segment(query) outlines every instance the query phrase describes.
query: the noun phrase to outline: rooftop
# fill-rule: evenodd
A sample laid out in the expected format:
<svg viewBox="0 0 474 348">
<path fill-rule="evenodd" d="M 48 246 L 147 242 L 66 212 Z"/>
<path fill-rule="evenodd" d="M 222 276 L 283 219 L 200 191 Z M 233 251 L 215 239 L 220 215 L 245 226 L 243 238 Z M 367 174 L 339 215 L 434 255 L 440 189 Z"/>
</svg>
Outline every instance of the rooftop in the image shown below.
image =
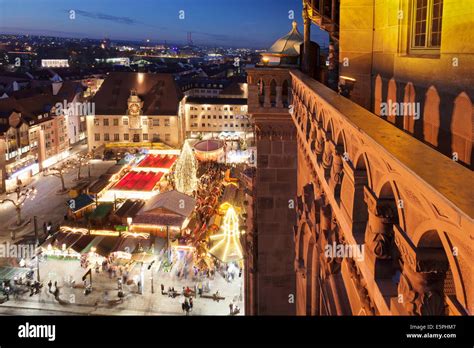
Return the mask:
<svg viewBox="0 0 474 348">
<path fill-rule="evenodd" d="M 171 74 L 140 73 L 130 72 L 114 72 L 108 75 L 93 100 L 96 105 L 96 115 L 125 115 L 128 109 L 128 99 L 132 90 L 136 91 L 136 95 L 144 102 L 142 112 L 145 115 L 177 115 L 178 111 L 178 105 L 182 97 L 182 94 Z"/>
<path fill-rule="evenodd" d="M 303 37 L 297 28 L 297 22 L 293 20 L 292 24 L 292 28 L 289 33 L 282 37 L 277 40 L 270 48 L 265 54 L 273 55 L 294 56 L 299 56 L 300 52 L 300 44 L 304 41 Z"/>
</svg>

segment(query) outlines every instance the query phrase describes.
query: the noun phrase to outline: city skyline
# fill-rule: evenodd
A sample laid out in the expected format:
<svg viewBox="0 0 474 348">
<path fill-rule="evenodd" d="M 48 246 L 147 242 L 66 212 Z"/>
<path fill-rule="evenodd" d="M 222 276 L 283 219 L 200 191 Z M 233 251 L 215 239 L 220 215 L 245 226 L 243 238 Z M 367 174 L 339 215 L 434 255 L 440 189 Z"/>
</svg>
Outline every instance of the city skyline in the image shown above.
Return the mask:
<svg viewBox="0 0 474 348">
<path fill-rule="evenodd" d="M 121 0 L 115 1 L 104 0 L 99 3 L 92 1 L 67 0 L 56 6 L 57 1 L 53 0 L 34 1 L 30 0 L 15 1 L 4 0 L 0 2 L 0 32 L 4 34 L 15 34 L 77 38 L 101 39 L 106 38 L 119 41 L 149 41 L 153 43 L 161 43 L 165 42 L 180 44 L 187 43 L 187 34 L 191 31 L 193 42 L 198 45 L 227 46 L 257 48 L 268 48 L 275 39 L 285 34 L 290 27 L 293 19 L 297 21 L 300 32 L 302 32 L 302 22 L 301 17 L 302 5 L 299 1 L 285 0 L 274 2 L 267 0 L 255 2 L 248 0 L 219 2 L 215 0 L 207 0 L 192 2 L 188 0 L 166 1 L 161 0 L 155 1 L 143 0 L 139 5 Z M 322 31 L 315 31 L 311 37 L 323 47 L 328 45 L 327 34 Z"/>
</svg>

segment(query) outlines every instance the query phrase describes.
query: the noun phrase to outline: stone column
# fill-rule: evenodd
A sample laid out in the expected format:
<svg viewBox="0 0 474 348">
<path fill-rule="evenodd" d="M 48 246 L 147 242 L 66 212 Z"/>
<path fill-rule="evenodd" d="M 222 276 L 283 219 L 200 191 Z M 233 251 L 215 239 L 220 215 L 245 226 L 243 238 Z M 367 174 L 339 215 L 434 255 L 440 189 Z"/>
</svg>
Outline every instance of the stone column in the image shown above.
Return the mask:
<svg viewBox="0 0 474 348">
<path fill-rule="evenodd" d="M 352 222 L 352 230 L 354 235 L 359 243 L 363 243 L 362 235 L 364 235 L 367 219 L 367 206 L 364 200 L 364 187 L 367 183 L 367 172 L 364 170 L 355 170 L 350 161 L 343 161 L 343 175 L 341 187 L 341 204 L 342 210 L 348 221 Z"/>
<path fill-rule="evenodd" d="M 308 10 L 309 10 L 307 5 L 306 2 L 303 2 L 303 14 L 302 12 L 304 27 L 304 43 L 303 62 L 302 66 L 303 68 L 303 72 L 307 73 L 309 70 L 309 58 L 310 35 L 311 21 L 308 14 Z"/>
<path fill-rule="evenodd" d="M 317 127 L 316 134 L 315 149 L 315 153 L 319 162 L 322 160 L 322 154 L 324 150 L 324 141 L 325 143 L 324 136 L 324 130 L 321 122 L 318 122 Z"/>
<path fill-rule="evenodd" d="M 335 150 L 331 170 L 329 185 L 332 190 L 333 190 L 335 197 L 340 197 L 340 191 L 342 182 L 343 172 L 343 160 L 342 156 L 343 154 L 343 150 L 336 146 Z"/>
<path fill-rule="evenodd" d="M 368 208 L 368 220 L 365 235 L 365 240 L 367 259 L 367 263 L 372 270 L 375 278 L 391 278 L 393 274 L 392 249 L 393 245 L 393 224 L 397 222 L 398 216 L 394 200 L 378 199 L 373 192 L 368 188 L 364 186 L 364 198 Z"/>
<path fill-rule="evenodd" d="M 444 297 L 444 279 L 449 268 L 449 264 L 446 256 L 442 248 L 416 248 L 403 231 L 398 226 L 394 226 L 395 242 L 400 252 L 401 257 L 404 262 L 403 268 L 398 287 L 398 295 L 397 299 L 392 299 L 391 304 L 391 308 L 394 314 L 405 315 L 446 315 L 446 311 Z"/>
<path fill-rule="evenodd" d="M 6 141 L 0 139 L 0 154 L 2 154 L 0 157 L 0 193 L 1 193 L 5 192 L 6 188 L 6 183 L 5 181 L 7 176 L 6 175 L 6 154 L 5 156 L 6 150 Z"/>
<path fill-rule="evenodd" d="M 282 93 L 282 86 L 280 85 L 278 86 L 276 86 L 276 107 L 279 108 L 283 108 Z"/>
<path fill-rule="evenodd" d="M 271 106 L 271 86 L 266 84 L 264 87 L 264 105 L 262 105 L 266 108 L 270 108 Z"/>
<path fill-rule="evenodd" d="M 325 141 L 324 142 L 324 150 L 322 158 L 322 166 L 324 169 L 325 173 L 325 177 L 328 178 L 330 174 L 330 171 L 332 166 L 335 149 L 334 143 L 329 139 L 329 136 L 327 132 L 326 132 L 324 136 Z"/>
</svg>

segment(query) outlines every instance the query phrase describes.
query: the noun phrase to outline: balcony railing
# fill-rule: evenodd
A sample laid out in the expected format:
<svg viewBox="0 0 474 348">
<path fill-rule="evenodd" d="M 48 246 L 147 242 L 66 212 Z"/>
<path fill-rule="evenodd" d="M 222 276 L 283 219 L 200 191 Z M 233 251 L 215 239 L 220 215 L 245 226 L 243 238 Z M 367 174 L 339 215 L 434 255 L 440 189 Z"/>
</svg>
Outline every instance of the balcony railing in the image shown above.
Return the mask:
<svg viewBox="0 0 474 348">
<path fill-rule="evenodd" d="M 368 296 L 380 314 L 435 314 L 445 312 L 433 303 L 429 304 L 420 300 L 426 292 L 439 293 L 439 300 L 452 309 L 454 301 L 446 303 L 442 281 L 430 280 L 434 273 L 441 279 L 448 269 L 453 273 L 456 285 L 456 302 L 461 309 L 450 313 L 473 312 L 474 305 L 474 285 L 465 280 L 474 277 L 474 267 L 467 261 L 471 254 L 474 224 L 474 179 L 473 172 L 448 158 L 358 105 L 297 70 L 290 70 L 293 94 L 292 117 L 296 126 L 299 146 L 298 161 L 303 161 L 311 177 L 311 186 L 317 188 L 322 204 L 329 205 L 330 230 L 335 229 L 334 233 L 341 236 L 345 243 L 353 245 L 364 243 L 367 256 L 362 260 L 357 260 L 351 277 L 360 276 L 367 289 Z M 397 305 L 397 294 L 404 294 L 406 301 Z M 419 294 L 414 300 L 407 292 Z M 403 265 L 397 269 L 393 264 Z"/>
</svg>

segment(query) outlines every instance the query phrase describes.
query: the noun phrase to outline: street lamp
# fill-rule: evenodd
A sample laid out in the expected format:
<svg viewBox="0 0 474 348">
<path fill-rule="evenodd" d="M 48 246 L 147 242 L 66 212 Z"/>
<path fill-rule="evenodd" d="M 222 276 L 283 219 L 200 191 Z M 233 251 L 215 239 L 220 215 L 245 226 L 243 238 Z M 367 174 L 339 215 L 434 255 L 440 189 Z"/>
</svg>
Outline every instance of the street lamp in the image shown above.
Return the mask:
<svg viewBox="0 0 474 348">
<path fill-rule="evenodd" d="M 350 98 L 350 95 L 352 91 L 357 80 L 353 78 L 345 76 L 340 76 L 339 79 L 338 90 L 339 88 L 339 94 L 347 98 Z"/>
</svg>

